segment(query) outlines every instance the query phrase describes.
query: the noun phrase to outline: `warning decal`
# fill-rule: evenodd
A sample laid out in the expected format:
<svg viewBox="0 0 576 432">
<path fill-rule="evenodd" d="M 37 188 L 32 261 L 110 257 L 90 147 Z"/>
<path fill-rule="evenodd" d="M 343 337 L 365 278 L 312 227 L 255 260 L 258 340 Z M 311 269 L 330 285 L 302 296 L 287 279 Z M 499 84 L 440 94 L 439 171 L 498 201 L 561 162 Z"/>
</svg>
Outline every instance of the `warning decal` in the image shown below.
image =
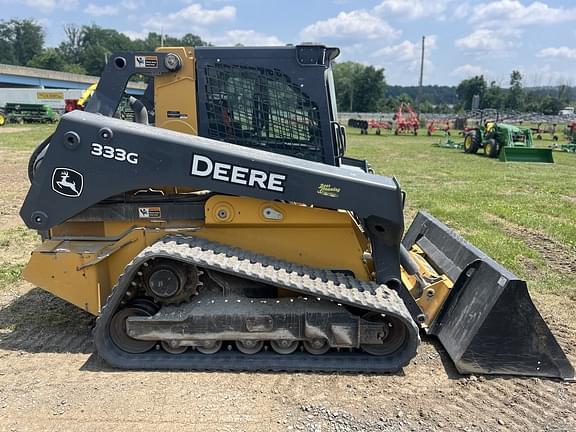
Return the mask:
<svg viewBox="0 0 576 432">
<path fill-rule="evenodd" d="M 160 218 L 161 218 L 161 208 L 159 207 L 141 207 L 139 208 L 138 209 L 138 214 L 139 218 L 147 219 Z"/>
<path fill-rule="evenodd" d="M 156 56 L 135 56 L 135 67 L 138 68 L 158 68 L 158 57 Z"/>
</svg>

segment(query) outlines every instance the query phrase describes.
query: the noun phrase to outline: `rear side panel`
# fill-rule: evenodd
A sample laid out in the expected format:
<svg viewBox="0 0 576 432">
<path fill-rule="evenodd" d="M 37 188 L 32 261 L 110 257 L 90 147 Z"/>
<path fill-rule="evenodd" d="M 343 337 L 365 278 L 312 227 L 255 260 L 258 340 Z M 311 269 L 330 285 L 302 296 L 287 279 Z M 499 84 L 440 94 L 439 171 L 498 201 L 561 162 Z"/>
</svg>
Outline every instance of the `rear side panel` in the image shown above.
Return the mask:
<svg viewBox="0 0 576 432">
<path fill-rule="evenodd" d="M 419 212 L 402 242 L 407 249 L 416 243 L 426 254 L 428 259 L 437 270 L 448 275 L 455 283 L 439 314 L 431 324 L 428 333 L 438 337 L 461 373 L 506 374 L 557 377 L 569 380 L 574 379 L 574 370 L 530 298 L 525 281 L 519 279 L 513 274 L 450 230 L 443 224 L 428 214 Z"/>
</svg>

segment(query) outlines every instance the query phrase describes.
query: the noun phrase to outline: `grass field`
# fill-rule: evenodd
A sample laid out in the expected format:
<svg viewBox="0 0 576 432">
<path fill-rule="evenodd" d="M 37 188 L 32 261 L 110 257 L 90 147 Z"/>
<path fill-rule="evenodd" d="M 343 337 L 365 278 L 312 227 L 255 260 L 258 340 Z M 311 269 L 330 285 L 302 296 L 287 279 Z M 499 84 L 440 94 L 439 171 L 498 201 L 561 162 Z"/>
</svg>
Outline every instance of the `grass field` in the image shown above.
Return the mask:
<svg viewBox="0 0 576 432">
<path fill-rule="evenodd" d="M 406 226 L 418 210 L 425 209 L 455 229 L 467 239 L 514 272 L 529 280 L 532 289 L 560 293 L 576 298 L 576 155 L 554 152 L 556 164 L 506 163 L 476 155 L 465 154 L 461 151 L 431 146 L 440 140 L 440 136 L 427 137 L 424 130 L 419 136 L 360 135 L 358 130 L 350 129 L 348 133 L 348 155 L 369 160 L 378 174 L 395 176 L 407 193 Z M 23 157 L 52 132 L 53 126 L 9 126 L 0 130 L 0 149 L 22 152 Z M 23 263 L 0 260 L 0 285 L 13 281 L 19 274 Z M 23 229 L 12 229 L 1 231 L 0 244 L 18 244 L 21 237 L 31 238 Z M 547 146 L 549 141 L 538 141 L 537 145 Z"/>
<path fill-rule="evenodd" d="M 478 247 L 513 271 L 532 282 L 532 289 L 561 292 L 576 298 L 576 161 L 576 155 L 558 152 L 554 153 L 556 164 L 504 163 L 478 155 L 465 154 L 460 150 L 432 147 L 442 138 L 438 136 L 364 136 L 352 128 L 348 133 L 348 155 L 368 159 L 379 174 L 396 177 L 407 194 L 407 225 L 418 209 L 425 209 L 453 228 Z M 549 141 L 539 141 L 536 145 L 548 146 Z"/>
<path fill-rule="evenodd" d="M 510 377 L 460 376 L 436 340 L 423 335 L 417 356 L 397 374 L 311 373 L 245 373 L 118 370 L 110 367 L 95 352 L 92 335 L 93 317 L 53 295 L 20 280 L 22 269 L 39 240 L 38 234 L 25 228 L 18 213 L 29 186 L 26 170 L 29 155 L 36 144 L 52 133 L 53 126 L 0 127 L 0 191 L 0 400 L 0 430 L 31 431 L 87 429 L 97 431 L 149 430 L 260 431 L 306 430 L 311 431 L 369 430 L 454 431 L 576 431 L 576 387 L 557 380 Z M 411 136 L 360 136 L 358 131 L 349 131 L 349 155 L 369 159 L 379 174 L 396 176 L 407 193 L 406 221 L 407 225 L 418 209 L 426 209 L 528 281 L 535 304 L 571 362 L 576 365 L 576 324 L 573 318 L 576 301 L 576 226 L 576 155 L 555 153 L 556 165 L 507 164 L 458 151 L 431 147 L 441 137 Z"/>
</svg>

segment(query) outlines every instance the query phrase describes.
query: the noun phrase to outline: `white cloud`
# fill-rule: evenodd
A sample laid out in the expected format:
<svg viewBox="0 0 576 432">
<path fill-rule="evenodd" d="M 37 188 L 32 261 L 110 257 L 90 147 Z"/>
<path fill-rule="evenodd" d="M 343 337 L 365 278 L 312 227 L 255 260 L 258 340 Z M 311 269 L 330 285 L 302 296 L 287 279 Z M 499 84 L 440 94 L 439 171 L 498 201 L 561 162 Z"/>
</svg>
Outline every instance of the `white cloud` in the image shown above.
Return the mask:
<svg viewBox="0 0 576 432">
<path fill-rule="evenodd" d="M 398 75 L 398 78 L 407 84 L 413 85 L 415 82 L 406 81 L 406 77 L 416 80 L 419 74 L 421 58 L 421 40 L 414 42 L 405 40 L 397 44 L 384 47 L 376 51 L 372 57 L 379 57 L 390 63 L 384 68 L 392 75 Z M 431 59 L 432 53 L 437 47 L 437 37 L 434 35 L 426 36 L 426 48 L 424 64 L 424 75 L 425 81 L 429 80 L 436 68 Z"/>
<path fill-rule="evenodd" d="M 505 50 L 515 47 L 516 43 L 511 39 L 516 39 L 521 35 L 521 31 L 511 29 L 503 30 L 478 29 L 467 36 L 455 40 L 455 46 L 464 50 L 476 51 L 482 54 L 486 51 L 490 51 L 497 55 L 497 51 Z"/>
<path fill-rule="evenodd" d="M 41 10 L 42 11 L 50 11 L 55 8 L 56 4 L 56 0 L 24 0 L 24 4 L 27 6 L 36 8 Z"/>
<path fill-rule="evenodd" d="M 421 42 L 412 42 L 408 40 L 405 40 L 398 44 L 384 47 L 376 51 L 373 55 L 376 56 L 387 56 L 394 61 L 407 62 L 412 62 L 414 61 L 419 62 L 421 57 Z M 428 54 L 437 47 L 436 41 L 437 39 L 435 35 L 426 36 L 426 53 Z"/>
<path fill-rule="evenodd" d="M 538 57 L 549 58 L 562 58 L 567 59 L 576 60 L 576 48 L 571 48 L 564 46 L 560 47 L 553 47 L 545 48 L 539 51 L 537 55 Z"/>
<path fill-rule="evenodd" d="M 320 42 L 326 39 L 343 39 L 347 40 L 354 39 L 394 39 L 401 33 L 392 27 L 380 18 L 364 10 L 355 10 L 350 12 L 341 12 L 335 17 L 324 20 L 318 21 L 304 28 L 300 33 L 301 41 Z"/>
<path fill-rule="evenodd" d="M 246 46 L 273 46 L 284 45 L 282 41 L 275 36 L 268 35 L 251 30 L 230 30 L 219 36 L 214 36 L 208 39 L 214 44 L 221 46 L 232 46 L 239 43 Z"/>
<path fill-rule="evenodd" d="M 144 23 L 144 26 L 159 31 L 163 29 L 172 33 L 198 31 L 196 26 L 205 26 L 226 21 L 233 21 L 236 16 L 236 8 L 233 6 L 224 6 L 219 9 L 205 9 L 201 4 L 191 4 L 174 13 L 169 14 L 165 16 L 158 14 Z"/>
<path fill-rule="evenodd" d="M 471 10 L 469 3 L 465 2 L 460 4 L 454 9 L 454 17 L 458 19 L 462 19 L 468 16 Z"/>
<path fill-rule="evenodd" d="M 503 25 L 517 27 L 523 27 L 532 25 L 551 24 L 576 20 L 576 8 L 556 8 L 536 0 L 527 6 L 518 0 L 497 0 L 491 2 L 478 4 L 474 6 L 470 21 L 482 27 L 499 27 Z"/>
<path fill-rule="evenodd" d="M 136 40 L 138 39 L 142 40 L 147 38 L 148 36 L 148 31 L 144 30 L 143 31 L 139 31 L 123 30 L 121 32 L 132 40 Z"/>
<path fill-rule="evenodd" d="M 524 77 L 523 82 L 529 86 L 539 86 L 568 85 L 572 86 L 574 82 L 573 73 L 561 71 L 547 64 L 539 64 L 537 65 L 532 65 L 525 67 L 520 66 L 519 69 Z"/>
<path fill-rule="evenodd" d="M 143 6 L 143 5 L 140 0 L 124 0 L 120 2 L 120 4 L 124 9 L 129 10 L 137 10 L 138 8 Z"/>
<path fill-rule="evenodd" d="M 438 16 L 447 10 L 447 6 L 454 0 L 385 0 L 373 9 L 378 13 L 385 15 L 397 15 L 405 18 L 414 19 L 429 16 Z"/>
<path fill-rule="evenodd" d="M 456 77 L 467 78 L 475 76 L 484 75 L 488 74 L 490 72 L 485 69 L 479 66 L 469 64 L 465 64 L 458 67 L 451 72 L 450 75 Z"/>
<path fill-rule="evenodd" d="M 47 13 L 51 12 L 56 8 L 64 10 L 72 10 L 78 7 L 79 0 L 24 0 L 24 5 L 31 7 L 40 11 L 40 12 Z"/>
<path fill-rule="evenodd" d="M 58 2 L 58 8 L 66 11 L 75 10 L 79 5 L 79 0 L 61 0 L 59 1 Z"/>
<path fill-rule="evenodd" d="M 104 16 L 112 16 L 117 15 L 120 11 L 120 7 L 111 5 L 98 5 L 91 3 L 85 8 L 84 12 L 89 15 L 97 17 Z"/>
</svg>

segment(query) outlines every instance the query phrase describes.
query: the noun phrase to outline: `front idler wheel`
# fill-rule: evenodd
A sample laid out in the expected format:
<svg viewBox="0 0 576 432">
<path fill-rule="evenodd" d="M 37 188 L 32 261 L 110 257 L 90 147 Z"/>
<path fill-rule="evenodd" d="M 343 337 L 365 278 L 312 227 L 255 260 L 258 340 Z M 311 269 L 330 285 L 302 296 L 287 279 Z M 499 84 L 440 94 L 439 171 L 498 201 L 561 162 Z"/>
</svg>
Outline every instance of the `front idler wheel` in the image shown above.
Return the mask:
<svg viewBox="0 0 576 432">
<path fill-rule="evenodd" d="M 132 338 L 128 333 L 126 320 L 132 316 L 153 316 L 157 311 L 156 307 L 152 302 L 142 299 L 135 301 L 126 307 L 116 312 L 111 321 L 109 331 L 111 340 L 121 350 L 131 354 L 140 354 L 148 351 L 156 345 L 156 341 L 140 340 Z"/>
</svg>

